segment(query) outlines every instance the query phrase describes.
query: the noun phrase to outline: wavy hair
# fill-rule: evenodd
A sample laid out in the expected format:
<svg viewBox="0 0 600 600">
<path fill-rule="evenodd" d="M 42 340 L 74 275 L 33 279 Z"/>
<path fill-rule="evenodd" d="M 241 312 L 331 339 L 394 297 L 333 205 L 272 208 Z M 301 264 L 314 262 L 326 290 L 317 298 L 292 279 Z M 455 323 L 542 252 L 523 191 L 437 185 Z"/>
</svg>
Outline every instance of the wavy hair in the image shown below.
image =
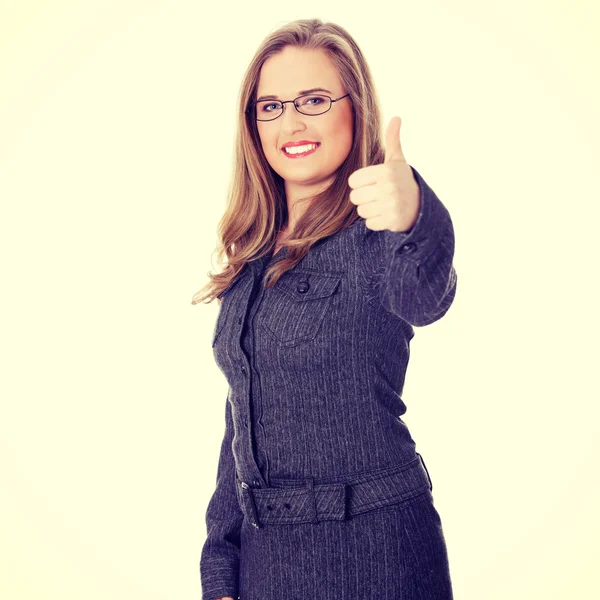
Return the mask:
<svg viewBox="0 0 600 600">
<path fill-rule="evenodd" d="M 352 146 L 348 156 L 338 169 L 332 184 L 318 194 L 301 199 L 309 204 L 283 244 L 288 247 L 288 255 L 271 266 L 265 274 L 265 288 L 274 285 L 284 272 L 292 268 L 306 255 L 313 244 L 348 227 L 360 218 L 349 198 L 348 178 L 356 169 L 384 162 L 384 152 L 381 141 L 381 110 L 370 70 L 362 53 L 354 40 L 344 28 L 331 22 L 324 23 L 318 19 L 303 19 L 287 23 L 270 34 L 258 48 L 243 77 L 238 100 L 238 123 L 233 166 L 226 210 L 218 225 L 218 263 L 226 256 L 228 266 L 219 274 L 209 274 L 210 281 L 193 295 L 192 304 L 213 300 L 231 285 L 247 263 L 263 256 L 274 248 L 279 232 L 286 227 L 288 218 L 284 181 L 270 166 L 263 152 L 254 115 L 246 109 L 255 98 L 262 66 L 265 61 L 288 46 L 311 50 L 322 49 L 333 63 L 352 102 L 354 117 Z"/>
</svg>

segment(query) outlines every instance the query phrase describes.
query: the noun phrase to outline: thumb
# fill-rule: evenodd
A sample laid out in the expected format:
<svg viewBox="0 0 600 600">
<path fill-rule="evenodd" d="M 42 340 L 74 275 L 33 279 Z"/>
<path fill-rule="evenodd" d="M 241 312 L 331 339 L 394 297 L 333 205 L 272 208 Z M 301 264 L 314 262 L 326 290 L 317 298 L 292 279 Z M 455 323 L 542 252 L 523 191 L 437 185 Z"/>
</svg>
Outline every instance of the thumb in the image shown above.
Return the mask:
<svg viewBox="0 0 600 600">
<path fill-rule="evenodd" d="M 400 138 L 401 118 L 399 117 L 393 117 L 390 121 L 387 128 L 385 136 L 385 157 L 384 162 L 386 163 L 392 160 L 398 160 L 406 162 L 401 146 Z"/>
</svg>

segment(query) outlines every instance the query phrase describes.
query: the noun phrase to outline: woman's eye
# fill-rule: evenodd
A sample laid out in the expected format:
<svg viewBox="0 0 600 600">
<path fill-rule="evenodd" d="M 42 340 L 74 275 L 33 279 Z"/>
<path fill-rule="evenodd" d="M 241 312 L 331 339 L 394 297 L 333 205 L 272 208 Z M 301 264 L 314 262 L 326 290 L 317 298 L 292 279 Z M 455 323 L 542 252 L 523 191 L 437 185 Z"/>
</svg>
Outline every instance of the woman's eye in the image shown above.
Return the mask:
<svg viewBox="0 0 600 600">
<path fill-rule="evenodd" d="M 315 101 L 312 105 L 318 104 L 319 102 L 323 102 L 323 99 L 319 97 L 310 97 L 306 99 L 305 98 L 304 104 L 307 104 L 311 102 L 311 101 Z"/>
</svg>

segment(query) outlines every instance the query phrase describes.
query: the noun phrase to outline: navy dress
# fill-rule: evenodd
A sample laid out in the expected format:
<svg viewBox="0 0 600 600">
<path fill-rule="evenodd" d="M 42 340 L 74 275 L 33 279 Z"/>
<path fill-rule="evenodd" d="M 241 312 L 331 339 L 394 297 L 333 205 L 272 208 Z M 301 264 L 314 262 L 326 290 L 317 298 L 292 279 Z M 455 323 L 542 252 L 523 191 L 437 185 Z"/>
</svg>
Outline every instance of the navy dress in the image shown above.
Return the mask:
<svg viewBox="0 0 600 600">
<path fill-rule="evenodd" d="M 270 289 L 262 287 L 266 267 L 286 255 L 286 248 L 249 263 L 223 293 L 212 341 L 215 360 L 230 384 L 225 404 L 225 430 L 218 466 L 216 486 L 206 512 L 207 537 L 199 559 L 203 600 L 213 600 L 226 596 L 247 600 L 452 600 L 452 593 L 447 551 L 439 514 L 434 505 L 431 479 L 402 416 L 407 410 L 401 397 L 414 327 L 432 324 L 447 312 L 455 297 L 457 277 L 453 264 L 454 232 L 449 212 L 412 166 L 420 191 L 420 213 L 410 232 L 374 231 L 367 228 L 364 219 L 314 245 L 306 256 Z"/>
</svg>

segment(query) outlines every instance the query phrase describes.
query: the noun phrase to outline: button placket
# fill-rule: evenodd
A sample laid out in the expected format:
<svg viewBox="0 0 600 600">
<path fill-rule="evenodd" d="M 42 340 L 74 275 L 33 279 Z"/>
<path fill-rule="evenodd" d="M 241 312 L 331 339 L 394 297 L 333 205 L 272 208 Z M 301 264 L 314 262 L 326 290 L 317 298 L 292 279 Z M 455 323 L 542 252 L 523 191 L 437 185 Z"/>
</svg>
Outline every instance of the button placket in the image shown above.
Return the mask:
<svg viewBox="0 0 600 600">
<path fill-rule="evenodd" d="M 252 428 L 252 435 L 256 435 L 260 430 L 262 426 L 260 422 L 260 391 L 258 387 L 258 375 L 255 371 L 253 360 L 254 335 L 253 326 L 254 318 L 261 304 L 264 292 L 262 276 L 266 267 L 265 260 L 262 259 L 251 265 L 253 273 L 253 284 L 251 290 L 249 302 L 246 306 L 246 313 L 237 319 L 240 324 L 244 323 L 239 338 L 242 342 L 240 348 L 242 360 L 246 359 L 245 364 L 240 366 L 240 370 L 248 380 L 244 386 L 245 406 L 245 416 L 240 420 L 246 430 L 248 457 L 251 461 L 250 472 L 245 475 L 249 477 L 254 476 L 252 480 L 246 480 L 250 486 L 258 488 L 262 485 L 263 472 L 259 466 L 260 462 L 255 454 L 253 441 L 250 432 Z M 250 416 L 253 411 L 256 415 L 250 424 Z M 268 461 L 265 456 L 266 469 L 268 473 Z M 253 387 L 258 397 L 253 397 Z M 254 410 L 250 406 L 254 402 Z M 245 349 L 246 345 L 251 346 Z"/>
</svg>

